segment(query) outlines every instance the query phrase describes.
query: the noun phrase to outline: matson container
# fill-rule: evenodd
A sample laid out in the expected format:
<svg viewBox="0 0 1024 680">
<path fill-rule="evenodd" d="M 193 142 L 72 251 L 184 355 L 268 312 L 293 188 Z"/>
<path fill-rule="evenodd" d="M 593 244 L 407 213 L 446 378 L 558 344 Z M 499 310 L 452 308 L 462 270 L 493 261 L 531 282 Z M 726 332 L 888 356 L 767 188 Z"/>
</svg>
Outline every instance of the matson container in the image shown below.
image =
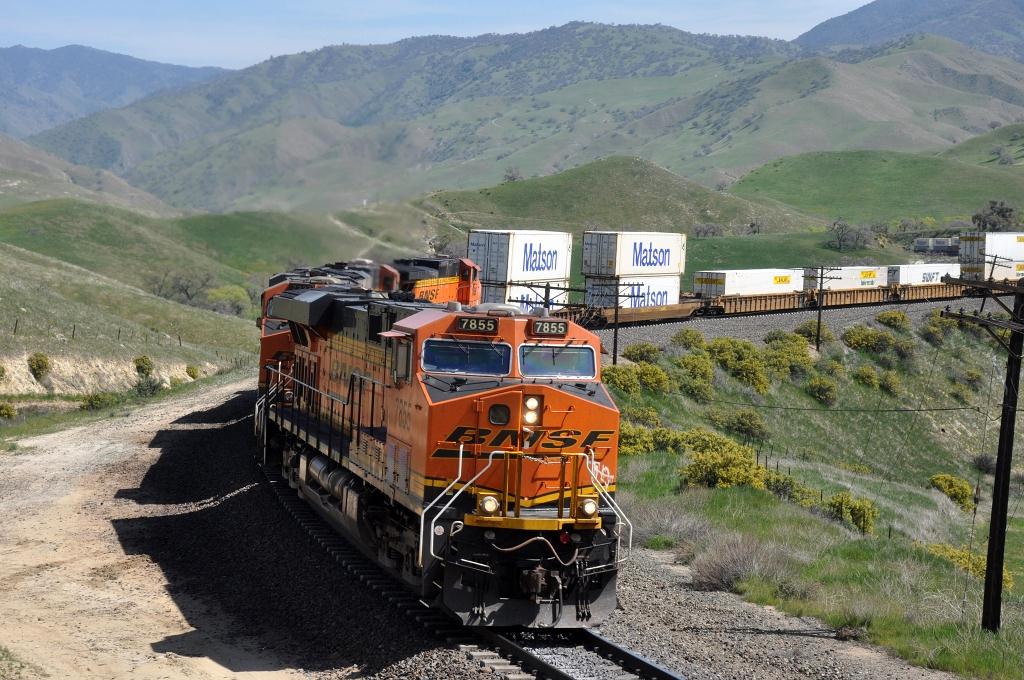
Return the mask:
<svg viewBox="0 0 1024 680">
<path fill-rule="evenodd" d="M 960 276 L 960 264 L 933 263 L 931 264 L 917 264 L 889 266 L 887 280 L 888 285 L 910 285 L 941 284 L 944 276 L 951 276 L 956 278 Z"/>
<path fill-rule="evenodd" d="M 582 273 L 586 276 L 637 276 L 681 274 L 685 268 L 686 234 L 666 232 L 629 232 L 587 231 L 583 235 Z"/>
<path fill-rule="evenodd" d="M 481 279 L 483 283 L 500 284 L 523 281 L 565 280 L 569 278 L 572 249 L 572 237 L 569 233 L 534 230 L 471 230 L 468 240 L 467 257 L 481 267 Z"/>
<path fill-rule="evenodd" d="M 544 304 L 545 282 L 536 282 L 528 286 L 513 286 L 486 284 L 482 285 L 482 303 L 494 303 L 513 304 L 518 306 L 525 311 L 529 311 Z M 557 309 L 568 302 L 568 291 L 564 290 L 569 287 L 568 279 L 548 282 L 552 288 L 549 292 L 552 309 Z"/>
<path fill-rule="evenodd" d="M 888 266 L 865 266 L 825 268 L 823 290 L 837 290 L 854 289 L 868 287 L 883 287 L 887 285 L 888 275 Z M 819 268 L 804 268 L 803 290 L 815 290 L 819 288 Z"/>
<path fill-rule="evenodd" d="M 611 308 L 617 305 L 621 308 L 632 308 L 651 307 L 678 304 L 680 297 L 680 277 L 675 275 L 639 277 L 603 278 L 587 277 L 586 282 L 586 304 L 594 307 Z M 620 294 L 616 300 L 616 288 Z"/>
<path fill-rule="evenodd" d="M 960 237 L 960 261 L 963 279 L 982 280 L 992 278 L 997 280 L 1022 278 L 1024 271 L 1019 265 L 1024 264 L 1024 233 L 967 232 Z"/>
<path fill-rule="evenodd" d="M 748 269 L 738 270 L 701 271 L 693 275 L 693 291 L 698 297 L 709 298 L 730 295 L 754 295 L 792 292 L 803 288 L 804 269 Z"/>
</svg>

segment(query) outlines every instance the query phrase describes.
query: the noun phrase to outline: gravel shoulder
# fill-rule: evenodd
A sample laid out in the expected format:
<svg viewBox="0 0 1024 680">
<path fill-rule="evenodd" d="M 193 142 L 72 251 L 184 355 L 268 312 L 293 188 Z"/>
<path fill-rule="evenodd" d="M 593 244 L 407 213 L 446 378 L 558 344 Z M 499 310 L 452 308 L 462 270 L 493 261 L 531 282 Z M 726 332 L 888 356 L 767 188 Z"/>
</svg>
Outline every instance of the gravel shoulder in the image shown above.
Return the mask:
<svg viewBox="0 0 1024 680">
<path fill-rule="evenodd" d="M 388 608 L 307 541 L 250 464 L 253 382 L 248 379 L 139 409 L 127 416 L 21 441 L 21 454 L 0 454 L 0 588 L 0 646 L 26 665 L 14 674 L 15 664 L 0 664 L 0 676 L 70 678 L 202 679 L 236 677 L 285 678 L 478 678 L 479 669 Z"/>
</svg>

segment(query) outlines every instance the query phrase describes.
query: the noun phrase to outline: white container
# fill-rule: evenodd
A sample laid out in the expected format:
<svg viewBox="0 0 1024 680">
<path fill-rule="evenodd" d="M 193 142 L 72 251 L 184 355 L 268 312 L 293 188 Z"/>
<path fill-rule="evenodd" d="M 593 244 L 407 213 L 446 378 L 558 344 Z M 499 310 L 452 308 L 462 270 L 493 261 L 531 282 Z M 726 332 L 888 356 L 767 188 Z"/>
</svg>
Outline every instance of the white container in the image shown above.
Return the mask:
<svg viewBox="0 0 1024 680">
<path fill-rule="evenodd" d="M 585 300 L 588 306 L 610 308 L 616 306 L 616 290 L 618 290 L 618 306 L 623 309 L 671 305 L 678 304 L 680 297 L 680 277 L 676 275 L 663 275 L 663 276 L 608 278 L 587 277 L 585 286 L 586 290 Z"/>
<path fill-rule="evenodd" d="M 468 240 L 467 257 L 481 267 L 481 282 L 493 284 L 527 281 L 562 280 L 569 278 L 572 252 L 572 237 L 569 233 L 534 230 L 471 230 Z"/>
<path fill-rule="evenodd" d="M 583 234 L 582 272 L 584 276 L 639 276 L 681 274 L 685 268 L 686 234 L 667 232 L 630 232 L 588 231 Z"/>
<path fill-rule="evenodd" d="M 537 307 L 543 307 L 545 294 L 545 282 L 536 282 L 527 286 L 513 286 L 486 284 L 482 285 L 482 302 L 487 303 L 491 302 L 516 305 L 525 311 L 529 311 Z M 568 302 L 568 291 L 564 290 L 569 287 L 569 280 L 549 281 L 551 287 L 548 291 L 552 305 L 551 309 L 557 309 Z"/>
<path fill-rule="evenodd" d="M 698 297 L 709 298 L 730 295 L 755 295 L 792 292 L 803 288 L 803 269 L 747 269 L 739 270 L 701 271 L 694 274 L 692 279 L 693 291 Z"/>
<path fill-rule="evenodd" d="M 951 276 L 955 278 L 960 276 L 960 264 L 929 263 L 927 264 L 916 264 L 889 266 L 887 280 L 888 285 L 911 285 L 940 284 L 943 276 Z"/>
<path fill-rule="evenodd" d="M 1024 260 L 1024 233 L 967 232 L 960 237 L 960 253 L 959 257 L 962 267 L 963 279 L 982 280 L 992 278 L 997 280 L 1022 278 L 1024 271 L 1019 266 Z"/>
<path fill-rule="evenodd" d="M 823 290 L 843 290 L 870 287 L 886 287 L 888 278 L 888 266 L 877 266 L 825 267 Z M 804 290 L 815 290 L 819 288 L 819 268 L 804 268 Z"/>
</svg>

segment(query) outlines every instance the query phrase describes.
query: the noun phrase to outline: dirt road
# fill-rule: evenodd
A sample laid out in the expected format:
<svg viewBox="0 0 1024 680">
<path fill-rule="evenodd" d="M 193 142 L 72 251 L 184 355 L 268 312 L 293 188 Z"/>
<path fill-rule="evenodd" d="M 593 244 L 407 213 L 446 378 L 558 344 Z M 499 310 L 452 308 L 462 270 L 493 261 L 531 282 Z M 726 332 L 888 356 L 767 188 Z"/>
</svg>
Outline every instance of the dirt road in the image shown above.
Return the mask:
<svg viewBox="0 0 1024 680">
<path fill-rule="evenodd" d="M 252 383 L 246 380 L 141 409 L 128 416 L 21 441 L 22 453 L 0 455 L 0 677 L 199 679 L 233 677 L 473 677 L 477 674 L 462 659 L 390 613 L 306 541 L 249 465 Z"/>
</svg>

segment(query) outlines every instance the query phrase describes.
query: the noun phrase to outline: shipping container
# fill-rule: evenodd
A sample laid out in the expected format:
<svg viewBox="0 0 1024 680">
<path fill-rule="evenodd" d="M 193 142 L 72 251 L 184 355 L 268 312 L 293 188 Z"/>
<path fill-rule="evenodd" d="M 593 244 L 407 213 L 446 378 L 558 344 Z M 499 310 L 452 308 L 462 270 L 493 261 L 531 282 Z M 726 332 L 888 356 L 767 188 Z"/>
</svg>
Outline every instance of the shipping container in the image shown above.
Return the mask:
<svg viewBox="0 0 1024 680">
<path fill-rule="evenodd" d="M 803 289 L 803 269 L 746 269 L 738 270 L 701 271 L 694 274 L 692 279 L 693 293 L 699 297 L 708 298 L 730 295 L 758 295 L 790 292 Z"/>
<path fill-rule="evenodd" d="M 941 283 L 941 278 L 948 275 L 957 278 L 960 274 L 960 265 L 944 263 L 928 263 L 924 264 L 894 265 L 888 267 L 887 283 L 891 286 L 896 285 L 912 285 Z"/>
<path fill-rule="evenodd" d="M 584 276 L 644 276 L 681 274 L 685 268 L 686 237 L 683 233 L 661 232 L 630 232 L 588 231 L 583 234 L 582 272 Z"/>
<path fill-rule="evenodd" d="M 505 284 L 509 282 L 564 280 L 569 278 L 572 252 L 572 237 L 569 233 L 532 230 L 472 230 L 468 237 L 467 257 L 481 267 L 481 282 L 492 284 Z"/>
<path fill-rule="evenodd" d="M 483 284 L 482 289 L 482 302 L 487 303 L 515 304 L 525 311 L 529 311 L 537 307 L 543 307 L 546 291 L 552 304 L 551 309 L 557 309 L 568 302 L 568 292 L 564 290 L 557 290 L 568 288 L 570 282 L 566 279 L 558 281 L 542 282 L 535 282 L 529 285 L 511 286 L 505 285 Z M 545 283 L 550 283 L 551 288 L 545 291 Z"/>
<path fill-rule="evenodd" d="M 967 232 L 961 236 L 959 256 L 963 278 L 975 280 L 993 279 L 998 280 L 1021 278 L 1024 274 L 1024 237 L 1024 233 Z"/>
<path fill-rule="evenodd" d="M 874 287 L 883 287 L 887 285 L 888 267 L 884 265 L 880 266 L 825 267 L 823 290 L 843 290 Z M 803 290 L 815 290 L 819 288 L 819 268 L 804 268 Z"/>
<path fill-rule="evenodd" d="M 662 276 L 643 276 L 623 277 L 619 279 L 590 277 L 586 278 L 586 304 L 593 307 L 608 307 L 635 308 L 671 305 L 680 303 L 680 277 L 676 275 L 666 275 Z M 619 294 L 617 300 L 616 289 Z"/>
</svg>

